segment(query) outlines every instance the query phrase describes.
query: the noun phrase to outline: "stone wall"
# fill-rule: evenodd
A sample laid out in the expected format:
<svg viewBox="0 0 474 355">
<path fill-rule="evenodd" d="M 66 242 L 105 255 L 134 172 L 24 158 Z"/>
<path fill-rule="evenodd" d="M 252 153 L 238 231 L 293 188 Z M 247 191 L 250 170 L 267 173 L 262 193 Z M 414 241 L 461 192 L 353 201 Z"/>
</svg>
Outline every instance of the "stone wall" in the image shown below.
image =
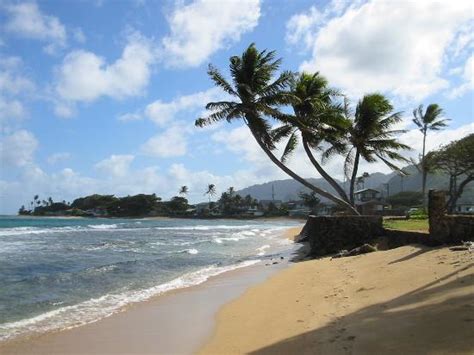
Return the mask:
<svg viewBox="0 0 474 355">
<path fill-rule="evenodd" d="M 382 226 L 382 216 L 309 216 L 307 221 L 301 233 L 301 238 L 297 241 L 308 241 L 310 245 L 310 252 L 312 256 L 321 256 L 336 253 L 344 249 L 349 250 L 360 246 L 365 243 L 367 243 L 384 234 L 384 230 Z"/>
<path fill-rule="evenodd" d="M 430 190 L 429 193 L 429 203 L 428 207 L 429 211 L 429 218 L 430 238 L 437 242 L 439 244 L 452 244 L 459 243 L 462 241 L 474 241 L 474 216 L 464 215 L 446 215 L 445 204 L 446 196 L 444 191 Z"/>
</svg>

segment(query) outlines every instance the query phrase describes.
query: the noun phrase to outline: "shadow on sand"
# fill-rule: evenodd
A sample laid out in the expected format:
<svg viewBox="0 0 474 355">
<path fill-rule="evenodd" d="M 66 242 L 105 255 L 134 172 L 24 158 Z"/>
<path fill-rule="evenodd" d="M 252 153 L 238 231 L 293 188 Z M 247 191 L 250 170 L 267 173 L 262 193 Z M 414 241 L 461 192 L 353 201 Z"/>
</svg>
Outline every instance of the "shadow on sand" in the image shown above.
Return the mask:
<svg viewBox="0 0 474 355">
<path fill-rule="evenodd" d="M 376 304 L 339 318 L 326 326 L 284 340 L 253 352 L 254 355 L 273 354 L 293 354 L 297 348 L 299 354 L 416 354 L 431 354 L 474 353 L 474 273 L 461 276 L 457 275 L 462 271 L 472 269 L 472 263 L 442 278 L 385 303 Z M 442 280 L 447 282 L 437 286 Z M 364 297 L 365 290 L 359 296 Z M 407 279 L 414 276 L 407 274 Z"/>
</svg>

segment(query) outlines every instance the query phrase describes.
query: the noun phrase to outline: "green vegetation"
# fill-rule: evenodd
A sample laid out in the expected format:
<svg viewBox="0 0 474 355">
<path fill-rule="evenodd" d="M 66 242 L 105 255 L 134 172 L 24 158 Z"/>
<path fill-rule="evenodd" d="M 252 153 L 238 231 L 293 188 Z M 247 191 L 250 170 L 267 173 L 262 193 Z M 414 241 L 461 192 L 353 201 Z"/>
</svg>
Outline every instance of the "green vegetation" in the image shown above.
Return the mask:
<svg viewBox="0 0 474 355">
<path fill-rule="evenodd" d="M 424 231 L 428 232 L 429 228 L 428 219 L 418 219 L 396 220 L 384 220 L 383 225 L 386 228 L 401 230 L 410 231 Z"/>
<path fill-rule="evenodd" d="M 429 171 L 429 166 L 426 159 L 426 138 L 429 131 L 433 131 L 440 130 L 447 126 L 447 119 L 441 119 L 443 112 L 442 108 L 435 104 L 430 104 L 426 109 L 425 113 L 423 113 L 423 104 L 413 111 L 414 120 L 413 121 L 418 127 L 423 136 L 423 147 L 419 165 L 422 175 L 422 192 L 423 206 L 426 207 L 426 203 L 425 199 L 426 193 L 426 185 L 427 175 Z"/>
<path fill-rule="evenodd" d="M 391 204 L 393 208 L 401 208 L 405 209 L 411 207 L 417 206 L 421 206 L 423 201 L 423 196 L 422 192 L 416 191 L 402 191 L 387 198 L 387 201 Z"/>
<path fill-rule="evenodd" d="M 462 194 L 467 184 L 474 181 L 474 134 L 470 134 L 462 139 L 455 141 L 440 149 L 431 153 L 429 156 L 429 164 L 431 165 L 431 169 L 443 171 L 448 174 L 450 178 L 449 189 L 449 198 L 446 205 L 447 213 L 453 213 L 457 201 Z"/>
<path fill-rule="evenodd" d="M 196 119 L 196 126 L 203 127 L 225 119 L 229 122 L 239 119 L 245 123 L 256 141 L 272 162 L 287 174 L 315 193 L 325 197 L 352 214 L 358 214 L 354 202 L 353 194 L 360 158 L 372 163 L 379 159 L 392 168 L 398 169 L 391 160 L 406 160 L 396 151 L 410 148 L 400 143 L 394 138 L 403 131 L 393 129 L 393 125 L 400 121 L 400 113 L 392 113 L 393 107 L 385 97 L 379 94 L 367 94 L 358 102 L 353 118 L 349 106 L 348 100 L 341 99 L 343 95 L 328 86 L 327 80 L 318 73 L 313 74 L 305 73 L 298 74 L 284 71 L 278 75 L 282 59 L 276 59 L 274 51 L 258 51 L 253 43 L 241 55 L 230 57 L 230 68 L 231 84 L 213 65 L 209 66 L 208 74 L 215 85 L 219 87 L 236 100 L 207 103 L 206 109 L 211 111 L 208 117 Z M 289 168 L 286 162 L 300 140 L 310 161 L 320 175 L 335 189 L 336 193 L 331 193 L 314 185 Z M 346 156 L 344 167 L 346 175 L 350 176 L 351 190 L 349 198 L 343 188 L 325 172 L 322 166 L 323 160 L 335 154 Z M 284 138 L 288 139 L 280 159 L 276 155 L 277 146 Z M 313 152 L 324 151 L 320 163 L 316 158 Z M 270 119 L 275 120 L 281 125 L 276 128 L 271 128 Z M 285 106 L 290 106 L 293 110 L 293 114 L 286 113 Z"/>
</svg>

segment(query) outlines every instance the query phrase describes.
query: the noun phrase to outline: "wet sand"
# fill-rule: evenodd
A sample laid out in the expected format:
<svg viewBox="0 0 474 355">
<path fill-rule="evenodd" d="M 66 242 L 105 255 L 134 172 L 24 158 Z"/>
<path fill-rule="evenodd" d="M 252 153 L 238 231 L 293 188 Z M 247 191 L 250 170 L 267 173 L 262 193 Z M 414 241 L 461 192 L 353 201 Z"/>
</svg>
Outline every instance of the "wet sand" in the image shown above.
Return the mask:
<svg viewBox="0 0 474 355">
<path fill-rule="evenodd" d="M 122 312 L 88 325 L 58 332 L 50 333 L 4 343 L 0 345 L 0 354 L 158 354 L 191 354 L 201 347 L 212 334 L 215 315 L 223 305 L 240 296 L 251 286 L 262 282 L 269 277 L 288 266 L 288 257 L 283 260 L 263 262 L 257 265 L 236 270 L 219 275 L 210 279 L 203 284 L 170 292 L 148 301 L 132 305 Z M 302 228 L 291 228 L 286 231 L 283 237 L 290 238 Z"/>
</svg>

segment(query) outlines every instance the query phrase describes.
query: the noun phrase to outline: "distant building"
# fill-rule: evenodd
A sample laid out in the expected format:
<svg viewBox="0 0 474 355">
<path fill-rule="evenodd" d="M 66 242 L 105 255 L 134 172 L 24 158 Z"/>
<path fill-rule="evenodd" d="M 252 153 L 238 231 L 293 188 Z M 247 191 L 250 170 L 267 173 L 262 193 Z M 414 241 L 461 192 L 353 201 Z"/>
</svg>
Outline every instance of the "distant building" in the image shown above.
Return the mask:
<svg viewBox="0 0 474 355">
<path fill-rule="evenodd" d="M 463 197 L 459 198 L 456 204 L 455 211 L 455 213 L 468 214 L 474 214 L 474 200 L 473 200 L 468 197 Z"/>
<path fill-rule="evenodd" d="M 370 215 L 383 214 L 384 207 L 389 205 L 385 202 L 384 202 L 379 191 L 374 189 L 367 188 L 354 192 L 355 200 L 355 205 L 358 211 L 363 215 Z"/>
<path fill-rule="evenodd" d="M 259 203 L 264 209 L 267 209 L 269 205 L 273 203 L 276 206 L 274 207 L 280 208 L 282 204 L 282 201 L 280 200 L 260 200 Z"/>
</svg>

